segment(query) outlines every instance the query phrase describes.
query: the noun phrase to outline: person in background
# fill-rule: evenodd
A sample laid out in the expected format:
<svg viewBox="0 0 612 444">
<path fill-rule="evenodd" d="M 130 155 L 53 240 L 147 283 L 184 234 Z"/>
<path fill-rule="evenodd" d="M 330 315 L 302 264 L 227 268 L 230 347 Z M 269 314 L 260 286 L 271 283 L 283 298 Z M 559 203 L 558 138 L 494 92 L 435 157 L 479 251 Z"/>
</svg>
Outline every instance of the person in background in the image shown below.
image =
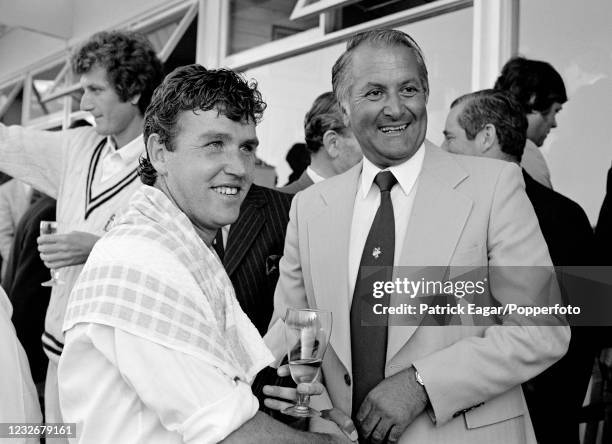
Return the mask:
<svg viewBox="0 0 612 444">
<path fill-rule="evenodd" d="M 306 150 L 306 147 L 304 143 L 295 143 L 289 150 L 285 158 L 292 171 L 288 178 L 288 181 L 285 186 L 291 184 L 300 178 L 310 162 L 310 158 Z"/>
<path fill-rule="evenodd" d="M 321 94 L 316 98 L 311 108 L 307 113 L 304 120 L 304 127 L 306 147 L 310 155 L 310 164 L 297 180 L 280 189 L 281 191 L 294 194 L 313 184 L 346 171 L 359 162 L 363 156 L 361 149 L 351 130 L 345 123 L 337 101 L 332 91 Z"/>
<path fill-rule="evenodd" d="M 533 179 L 545 186 L 552 188 L 550 172 L 545 159 L 540 150 L 551 129 L 557 127 L 556 116 L 568 99 L 564 83 L 559 73 L 547 62 L 532 60 L 521 57 L 516 57 L 508 61 L 503 67 L 500 75 L 495 83 L 494 88 L 514 94 L 521 105 L 528 121 L 527 140 L 522 158 L 521 165 Z"/>
<path fill-rule="evenodd" d="M 25 353 L 16 336 L 14 328 L 10 321 L 12 309 L 11 304 L 4 290 L 0 286 L 0 361 L 2 365 L 2 376 L 0 380 L 0 422 L 4 427 L 3 433 L 9 432 L 7 423 L 14 423 L 18 425 L 26 423 L 41 424 L 42 416 L 36 389 L 33 382 Z M 38 438 L 22 437 L 11 437 L 10 442 L 24 444 L 38 443 Z"/>
<path fill-rule="evenodd" d="M 68 296 L 94 244 L 106 232 L 138 186 L 137 175 L 138 159 L 145 149 L 142 137 L 143 115 L 154 89 L 162 79 L 162 65 L 153 48 L 143 35 L 125 31 L 98 32 L 80 46 L 72 56 L 71 61 L 73 70 L 80 80 L 83 91 L 80 108 L 91 113 L 95 121 L 95 128 L 86 127 L 54 132 L 35 130 L 18 126 L 7 127 L 0 124 L 0 169 L 57 200 L 58 234 L 39 236 L 38 248 L 45 265 L 51 269 L 58 269 L 63 284 L 53 287 L 45 321 L 45 331 L 42 338 L 44 349 L 49 358 L 45 389 L 45 417 L 47 422 L 62 422 L 57 389 L 57 365 L 64 343 L 62 328 Z"/>
<path fill-rule="evenodd" d="M 571 336 L 568 352 L 561 359 L 539 375 L 523 384 L 523 387 L 538 443 L 579 443 L 579 412 L 586 394 L 597 346 L 596 329 L 589 327 L 571 327 Z M 528 125 L 520 104 L 507 91 L 483 90 L 459 97 L 451 105 L 444 131 L 445 141 L 442 147 L 452 153 L 489 158 L 520 164 L 525 142 Z M 523 169 L 526 193 L 534 208 L 540 227 L 561 282 L 565 282 L 564 267 L 586 266 L 594 264 L 593 232 L 586 214 L 577 203 L 537 182 Z M 566 301 L 577 306 L 585 295 L 581 291 L 576 294 L 566 294 Z M 562 288 L 564 292 L 573 291 L 573 285 Z"/>
<path fill-rule="evenodd" d="M 30 205 L 31 188 L 28 184 L 12 179 L 0 186 L 0 244 L 1 278 L 0 283 L 4 280 L 6 273 L 6 268 L 9 261 L 17 224 Z"/>
<path fill-rule="evenodd" d="M 3 285 L 13 307 L 12 320 L 17 336 L 27 355 L 33 380 L 39 392 L 41 402 L 44 397 L 44 383 L 49 360 L 43 349 L 40 338 L 44 331 L 45 316 L 51 293 L 51 288 L 40 285 L 51 277 L 49 270 L 41 259 L 37 247 L 37 239 L 40 234 L 40 222 L 44 220 L 55 220 L 56 210 L 56 200 L 33 189 L 33 202 L 27 210 L 17 225 L 15 232 L 15 237 Z"/>
</svg>

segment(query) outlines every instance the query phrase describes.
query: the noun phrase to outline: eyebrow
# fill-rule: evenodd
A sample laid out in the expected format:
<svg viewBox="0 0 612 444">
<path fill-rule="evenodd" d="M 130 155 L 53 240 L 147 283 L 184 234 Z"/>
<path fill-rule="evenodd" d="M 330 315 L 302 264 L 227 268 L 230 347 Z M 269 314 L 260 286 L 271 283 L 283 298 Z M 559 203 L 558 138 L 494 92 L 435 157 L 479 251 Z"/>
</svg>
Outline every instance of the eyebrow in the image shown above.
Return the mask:
<svg viewBox="0 0 612 444">
<path fill-rule="evenodd" d="M 243 142 L 242 145 L 251 145 L 255 147 L 258 147 L 259 145 L 259 140 L 256 138 L 252 139 L 248 139 Z"/>
<path fill-rule="evenodd" d="M 197 136 L 197 140 L 200 141 L 212 139 L 222 139 L 220 140 L 226 141 L 230 139 L 231 137 L 229 134 L 210 131 L 202 133 L 201 134 Z"/>
<path fill-rule="evenodd" d="M 377 82 L 368 81 L 363 87 L 362 89 L 366 89 L 371 87 L 375 87 L 379 88 L 386 89 L 387 86 L 381 83 Z M 416 77 L 414 77 L 402 81 L 398 84 L 403 85 L 411 83 L 417 83 L 421 86 L 422 86 L 422 82 L 420 78 Z"/>
<path fill-rule="evenodd" d="M 225 142 L 229 141 L 232 138 L 230 134 L 210 131 L 211 132 L 205 132 L 201 134 L 196 139 L 201 142 L 202 141 L 214 139 L 219 139 Z M 241 145 L 247 144 L 257 146 L 260 144 L 258 138 L 251 138 L 242 142 Z"/>
<path fill-rule="evenodd" d="M 82 84 L 80 85 L 82 89 L 89 88 L 89 89 L 96 88 L 105 88 L 105 86 L 103 83 L 99 82 L 92 82 L 90 83 Z"/>
</svg>

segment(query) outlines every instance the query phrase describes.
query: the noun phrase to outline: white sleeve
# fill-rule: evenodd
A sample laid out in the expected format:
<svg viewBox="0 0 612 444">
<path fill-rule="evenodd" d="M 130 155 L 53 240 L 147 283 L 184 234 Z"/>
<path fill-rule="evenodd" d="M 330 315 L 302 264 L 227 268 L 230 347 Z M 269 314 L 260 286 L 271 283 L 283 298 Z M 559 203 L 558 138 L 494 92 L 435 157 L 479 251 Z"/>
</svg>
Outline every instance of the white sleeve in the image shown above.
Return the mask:
<svg viewBox="0 0 612 444">
<path fill-rule="evenodd" d="M 0 363 L 2 363 L 2 376 L 0 380 L 0 422 L 37 423 L 42 421 L 42 416 L 35 387 L 31 375 L 27 357 L 16 335 L 14 327 L 10 320 L 11 314 L 10 303 L 6 294 L 0 286 Z M 15 444 L 22 443 L 38 442 L 38 440 L 23 438 L 9 440 Z M 1 443 L 5 441 L 0 439 Z"/>
<path fill-rule="evenodd" d="M 11 191 L 10 182 L 7 182 L 0 186 L 0 255 L 2 258 L 2 277 L 4 277 L 4 272 L 8 263 L 8 260 L 12 246 L 14 236 L 15 226 L 12 216 L 10 197 L 9 195 Z"/>
<path fill-rule="evenodd" d="M 19 126 L 5 126 L 0 123 L 0 170 L 26 183 L 56 199 L 64 165 L 65 145 L 69 139 L 73 137 L 77 130 L 65 131 L 48 131 L 36 130 Z"/>
<path fill-rule="evenodd" d="M 252 393 L 249 385 L 241 381 L 235 381 L 211 365 L 195 357 L 170 349 L 124 331 L 103 325 L 88 324 L 87 333 L 93 345 L 113 361 L 124 380 L 131 386 L 142 403 L 155 412 L 165 429 L 180 433 L 185 443 L 219 442 L 255 415 L 259 406 L 257 399 Z"/>
</svg>

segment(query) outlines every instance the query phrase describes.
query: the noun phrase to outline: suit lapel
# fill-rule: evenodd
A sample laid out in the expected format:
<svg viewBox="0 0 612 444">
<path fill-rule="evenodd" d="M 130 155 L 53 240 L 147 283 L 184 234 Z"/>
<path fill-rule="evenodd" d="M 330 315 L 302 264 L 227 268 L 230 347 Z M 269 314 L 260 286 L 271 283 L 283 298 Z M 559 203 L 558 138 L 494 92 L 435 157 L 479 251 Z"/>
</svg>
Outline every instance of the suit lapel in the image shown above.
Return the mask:
<svg viewBox="0 0 612 444">
<path fill-rule="evenodd" d="M 229 233 L 223 262 L 229 277 L 235 271 L 266 222 L 263 212 L 263 207 L 266 203 L 265 197 L 258 186 L 252 185 L 241 207 L 239 216 L 237 220 L 231 227 Z"/>
<path fill-rule="evenodd" d="M 314 295 L 318 307 L 329 310 L 333 312 L 333 326 L 330 341 L 340 360 L 347 369 L 351 369 L 350 316 L 350 296 L 348 292 L 348 264 L 347 260 L 349 249 L 350 230 L 354 203 L 361 166 L 361 162 L 343 175 L 333 179 L 333 185 L 321 189 L 320 196 L 320 209 L 309 218 L 307 227 L 310 249 L 309 253 Z"/>
<path fill-rule="evenodd" d="M 472 208 L 473 202 L 454 188 L 468 177 L 467 172 L 447 154 L 432 146 L 426 146 L 426 152 L 422 170 L 418 181 L 416 193 L 399 262 L 403 266 L 413 267 L 408 271 L 416 274 L 416 267 L 422 268 L 436 266 L 428 269 L 427 279 L 433 280 L 444 279 L 446 270 Z M 402 315 L 389 316 L 390 325 L 388 336 L 387 361 L 394 356 L 415 332 L 422 317 L 418 316 L 410 320 L 410 326 L 406 326 L 406 318 Z M 399 305 L 406 302 L 405 295 L 394 294 L 391 298 L 390 305 Z M 405 272 L 397 271 L 394 278 L 420 279 L 423 274 L 407 276 Z"/>
</svg>

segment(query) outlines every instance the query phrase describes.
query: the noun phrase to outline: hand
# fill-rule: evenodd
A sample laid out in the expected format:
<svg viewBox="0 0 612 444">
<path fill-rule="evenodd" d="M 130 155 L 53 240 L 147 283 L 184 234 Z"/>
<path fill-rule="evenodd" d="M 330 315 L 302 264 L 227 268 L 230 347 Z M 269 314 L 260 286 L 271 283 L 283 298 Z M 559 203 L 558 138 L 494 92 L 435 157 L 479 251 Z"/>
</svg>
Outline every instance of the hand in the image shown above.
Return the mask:
<svg viewBox="0 0 612 444">
<path fill-rule="evenodd" d="M 100 237 L 93 234 L 84 232 L 74 231 L 66 234 L 54 234 L 42 235 L 37 238 L 39 252 L 41 258 L 47 267 L 51 269 L 58 269 L 63 267 L 85 263 L 94 245 Z"/>
<path fill-rule="evenodd" d="M 310 384 L 306 383 L 297 384 L 297 389 L 285 387 L 267 385 L 263 387 L 263 393 L 268 396 L 284 399 L 291 402 L 268 398 L 264 399 L 264 404 L 269 408 L 279 411 L 294 404 L 297 399 L 297 392 L 309 395 L 321 395 L 324 391 L 324 386 L 319 382 L 315 382 Z M 349 440 L 356 442 L 358 437 L 356 429 L 350 417 L 340 410 L 336 408 L 321 411 L 321 417 L 332 422 L 336 423 Z M 283 365 L 277 370 L 278 375 L 282 377 L 289 376 L 290 373 L 288 365 Z"/>
<path fill-rule="evenodd" d="M 414 368 L 410 367 L 392 376 L 386 378 L 370 391 L 357 412 L 356 419 L 363 437 L 369 438 L 370 442 L 377 443 L 383 442 L 387 436 L 387 443 L 396 443 L 404 431 L 425 408 L 428 402 L 428 398 L 424 388 L 416 381 Z"/>
</svg>

